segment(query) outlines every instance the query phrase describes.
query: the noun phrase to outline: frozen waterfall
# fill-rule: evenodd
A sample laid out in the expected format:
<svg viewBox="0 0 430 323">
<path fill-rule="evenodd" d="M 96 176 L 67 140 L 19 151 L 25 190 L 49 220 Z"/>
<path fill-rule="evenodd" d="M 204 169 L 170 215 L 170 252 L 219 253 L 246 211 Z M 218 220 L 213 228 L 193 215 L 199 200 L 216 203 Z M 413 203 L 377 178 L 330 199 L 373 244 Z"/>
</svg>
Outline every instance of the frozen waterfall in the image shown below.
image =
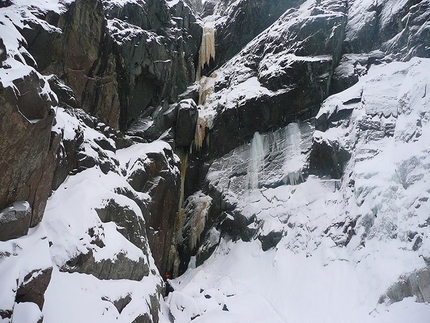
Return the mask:
<svg viewBox="0 0 430 323">
<path fill-rule="evenodd" d="M 263 172 L 264 164 L 264 155 L 265 157 L 264 149 L 264 141 L 263 136 L 256 132 L 253 137 L 250 148 L 250 154 L 248 166 L 247 171 L 248 176 L 247 177 L 247 183 L 246 188 L 251 190 L 255 189 L 259 187 L 259 174 Z"/>
<path fill-rule="evenodd" d="M 283 174 L 285 174 L 284 183 L 288 184 L 295 185 L 299 183 L 303 180 L 302 175 L 302 171 L 304 163 L 305 162 L 303 157 L 302 152 L 300 145 L 301 141 L 301 131 L 298 123 L 290 123 L 285 129 L 285 139 L 284 156 L 285 156 L 283 168 Z"/>
<path fill-rule="evenodd" d="M 201 78 L 201 70 L 207 65 L 208 65 L 211 59 L 215 59 L 215 30 L 213 22 L 206 22 L 203 28 L 203 32 L 201 45 L 199 51 L 199 58 L 197 70 L 196 79 L 198 82 Z"/>
<path fill-rule="evenodd" d="M 256 189 L 266 187 L 276 187 L 282 185 L 296 185 L 303 182 L 303 177 L 302 173 L 306 163 L 306 153 L 309 152 L 312 142 L 313 127 L 307 122 L 300 123 L 291 123 L 287 126 L 272 132 L 261 134 L 256 132 L 250 142 L 235 149 L 224 157 L 214 161 L 208 173 L 208 178 L 213 186 L 218 190 L 233 199 L 237 199 L 241 196 L 246 196 L 252 193 Z"/>
</svg>

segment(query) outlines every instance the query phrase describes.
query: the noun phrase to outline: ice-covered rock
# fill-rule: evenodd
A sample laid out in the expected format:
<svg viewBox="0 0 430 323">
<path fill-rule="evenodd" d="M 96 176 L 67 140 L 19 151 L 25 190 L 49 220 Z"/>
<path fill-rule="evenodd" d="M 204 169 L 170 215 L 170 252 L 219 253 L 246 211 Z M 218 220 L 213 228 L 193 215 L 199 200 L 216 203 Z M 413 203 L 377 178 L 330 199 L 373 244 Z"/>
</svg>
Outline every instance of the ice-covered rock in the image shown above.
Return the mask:
<svg viewBox="0 0 430 323">
<path fill-rule="evenodd" d="M 428 44 L 428 37 L 424 36 L 429 32 L 429 13 L 428 9 L 430 4 L 427 0 L 421 1 L 411 1 L 407 0 L 393 1 L 359 1 L 349 1 L 348 18 L 348 22 L 345 35 L 345 48 L 350 52 L 356 53 L 365 52 L 369 52 L 376 49 L 381 49 L 401 59 L 409 59 L 414 56 L 429 57 Z"/>
</svg>

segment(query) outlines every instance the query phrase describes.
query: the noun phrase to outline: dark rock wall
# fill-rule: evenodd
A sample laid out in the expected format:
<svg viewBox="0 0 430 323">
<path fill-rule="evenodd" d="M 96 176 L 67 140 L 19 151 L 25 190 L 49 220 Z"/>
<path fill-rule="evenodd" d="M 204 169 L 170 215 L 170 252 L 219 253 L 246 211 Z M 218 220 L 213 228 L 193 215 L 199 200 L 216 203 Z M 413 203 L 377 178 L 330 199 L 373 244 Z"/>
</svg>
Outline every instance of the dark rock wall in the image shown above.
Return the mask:
<svg viewBox="0 0 430 323">
<path fill-rule="evenodd" d="M 231 1 L 223 0 L 221 6 L 220 11 L 227 11 L 220 13 L 226 16 L 222 23 L 216 25 L 216 34 L 215 38 L 216 46 L 216 62 L 217 66 L 221 65 L 238 53 L 244 46 L 265 29 L 273 23 L 288 9 L 297 7 L 305 1 L 301 0 L 267 0 L 255 1 L 251 0 L 239 1 Z"/>
<path fill-rule="evenodd" d="M 181 1 L 171 8 L 161 1 L 130 3 L 122 7 L 117 7 L 113 5 L 107 6 L 107 14 L 111 24 L 111 33 L 115 43 L 115 50 L 117 54 L 117 67 L 120 101 L 121 105 L 120 122 L 120 129 L 127 129 L 143 113 L 147 114 L 164 100 L 173 103 L 177 98 L 195 79 L 195 63 L 198 53 L 202 31 L 191 9 Z M 131 27 L 135 29 L 135 34 L 131 37 L 127 37 L 122 33 L 123 27 Z M 118 18 L 125 23 L 118 24 Z"/>
<path fill-rule="evenodd" d="M 17 201 L 28 201 L 32 210 L 30 226 L 34 226 L 39 223 L 42 218 L 47 199 L 51 191 L 51 185 L 55 163 L 55 155 L 60 141 L 51 132 L 54 116 L 54 110 L 50 108 L 54 100 L 42 91 L 45 86 L 45 80 L 41 79 L 36 73 L 32 73 L 14 81 L 15 90 L 11 87 L 0 89 L 0 136 L 2 143 L 0 147 L 0 173 L 2 178 L 0 188 L 0 210 Z"/>
<path fill-rule="evenodd" d="M 314 116 L 323 100 L 329 95 L 332 76 L 334 69 L 341 59 L 342 45 L 347 18 L 345 5 L 336 1 L 328 1 L 325 5 L 316 5 L 310 8 L 307 16 L 300 18 L 295 10 L 289 10 L 275 23 L 257 37 L 222 68 L 228 70 L 224 78 L 217 78 L 214 90 L 215 99 L 235 89 L 238 84 L 253 77 L 257 78 L 262 88 L 272 92 L 247 98 L 238 97 L 225 102 L 221 100 L 216 108 L 218 112 L 209 133 L 210 138 L 207 149 L 210 158 L 219 157 L 250 139 L 256 130 L 262 132 L 281 127 L 295 120 L 305 120 Z"/>
<path fill-rule="evenodd" d="M 181 1 L 170 9 L 164 1 L 130 2 L 120 6 L 107 1 L 94 0 L 86 1 L 77 0 L 71 4 L 66 12 L 60 15 L 48 11 L 44 18 L 48 23 L 61 29 L 47 30 L 40 25 L 30 23 L 31 28 L 22 31 L 28 43 L 28 50 L 36 60 L 39 71 L 45 74 L 56 73 L 75 93 L 78 105 L 108 125 L 117 129 L 126 130 L 144 112 L 152 106 L 157 106 L 164 98 L 172 102 L 195 80 L 195 64 L 202 32 L 192 10 Z M 131 35 L 128 30 L 134 30 Z"/>
</svg>

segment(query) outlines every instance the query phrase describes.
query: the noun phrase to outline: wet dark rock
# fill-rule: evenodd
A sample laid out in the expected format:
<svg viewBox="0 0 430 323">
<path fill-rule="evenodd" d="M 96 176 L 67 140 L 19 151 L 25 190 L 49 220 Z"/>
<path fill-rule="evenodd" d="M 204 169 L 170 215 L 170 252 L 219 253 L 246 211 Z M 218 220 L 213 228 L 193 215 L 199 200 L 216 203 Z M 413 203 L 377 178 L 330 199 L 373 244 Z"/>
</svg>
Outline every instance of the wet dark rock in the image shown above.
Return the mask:
<svg viewBox="0 0 430 323">
<path fill-rule="evenodd" d="M 333 179 L 339 179 L 343 175 L 343 171 L 345 166 L 351 155 L 348 151 L 341 147 L 339 145 L 337 142 L 331 142 L 327 140 L 319 140 L 317 139 L 313 142 L 309 158 L 309 173 L 316 175 L 321 177 L 328 176 Z"/>
<path fill-rule="evenodd" d="M 25 201 L 20 202 L 18 201 L 8 207 L 0 211 L 0 241 L 6 241 L 12 239 L 18 238 L 27 234 L 29 227 L 30 229 L 31 214 L 32 212 L 29 203 Z"/>
<path fill-rule="evenodd" d="M 193 100 L 183 100 L 178 103 L 177 120 L 176 122 L 175 133 L 176 134 L 175 141 L 176 146 L 181 147 L 189 147 L 194 139 L 195 135 L 197 121 L 198 117 L 198 113 L 197 106 Z"/>
<path fill-rule="evenodd" d="M 54 157 L 59 144 L 55 134 L 51 134 L 51 129 L 54 118 L 54 112 L 51 108 L 54 99 L 43 90 L 45 83 L 34 71 L 29 74 L 14 81 L 15 91 L 10 87 L 0 89 L 0 136 L 2 140 L 0 147 L 0 172 L 2 176 L 2 185 L 0 185 L 0 210 L 18 200 L 24 200 L 28 201 L 32 210 L 31 226 L 35 226 L 42 218 L 47 199 L 51 191 L 50 187 L 54 170 Z"/>
<path fill-rule="evenodd" d="M 279 243 L 283 236 L 283 232 L 272 231 L 265 235 L 259 235 L 258 238 L 260 241 L 262 246 L 262 250 L 265 251 L 275 247 Z"/>
<path fill-rule="evenodd" d="M 90 274 L 100 279 L 126 279 L 140 281 L 141 279 L 149 274 L 149 268 L 144 258 L 140 258 L 136 261 L 129 258 L 123 253 L 116 254 L 116 259 L 103 259 L 99 261 L 95 260 L 92 249 L 86 253 L 82 253 L 67 261 L 60 269 L 60 271 L 72 273 L 74 272 Z M 98 242 L 94 239 L 95 244 Z"/>
<path fill-rule="evenodd" d="M 37 304 L 40 310 L 42 310 L 44 302 L 44 294 L 50 282 L 53 268 L 51 266 L 50 268 L 33 270 L 25 276 L 23 281 L 16 292 L 16 296 L 15 300 L 17 303 L 26 302 L 32 302 Z"/>
</svg>

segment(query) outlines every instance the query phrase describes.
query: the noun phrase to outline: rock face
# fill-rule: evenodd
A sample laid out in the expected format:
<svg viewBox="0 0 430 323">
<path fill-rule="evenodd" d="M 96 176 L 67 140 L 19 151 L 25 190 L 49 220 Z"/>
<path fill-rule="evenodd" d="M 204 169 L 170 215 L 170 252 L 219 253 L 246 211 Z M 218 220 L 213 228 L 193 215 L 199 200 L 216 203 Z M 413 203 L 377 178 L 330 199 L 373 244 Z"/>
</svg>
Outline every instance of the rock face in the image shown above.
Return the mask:
<svg viewBox="0 0 430 323">
<path fill-rule="evenodd" d="M 60 15 L 49 12 L 43 17 L 50 25 L 50 29 L 42 25 L 31 23 L 32 29 L 22 31 L 30 45 L 28 49 L 38 63 L 39 70 L 45 73 L 56 73 L 75 92 L 78 105 L 113 128 L 126 130 L 143 112 L 148 113 L 165 99 L 172 103 L 196 77 L 194 64 L 201 38 L 201 30 L 191 9 L 180 1 L 170 8 L 166 3 L 158 1 L 149 1 L 127 2 L 121 6 L 113 2 L 94 0 L 72 2 L 66 11 Z M 46 56 L 46 47 L 50 50 Z"/>
<path fill-rule="evenodd" d="M 346 22 L 346 7 L 334 1 L 328 3 L 287 11 L 269 28 L 250 42 L 238 55 L 217 71 L 214 81 L 213 94 L 206 98 L 208 110 L 216 111 L 213 121 L 209 123 L 209 139 L 207 152 L 213 157 L 219 157 L 250 139 L 256 131 L 263 132 L 275 127 L 281 127 L 297 119 L 304 120 L 315 114 L 320 103 L 328 96 L 334 67 L 340 60 L 343 36 Z"/>
<path fill-rule="evenodd" d="M 198 116 L 198 112 L 196 104 L 193 100 L 184 100 L 179 103 L 179 105 L 177 113 L 177 117 L 175 131 L 175 142 L 176 146 L 181 147 L 189 147 L 194 139 L 194 133 L 196 128 Z"/>
<path fill-rule="evenodd" d="M 52 180 L 55 155 L 59 142 L 51 133 L 51 129 L 54 118 L 54 110 L 50 108 L 54 101 L 46 81 L 35 71 L 31 71 L 26 75 L 13 81 L 14 84 L 0 89 L 0 135 L 3 141 L 0 150 L 1 159 L 0 164 L 0 172 L 2 176 L 2 184 L 0 188 L 0 208 L 4 208 L 17 201 L 28 201 L 32 211 L 30 226 L 34 226 L 39 223 L 42 218 L 47 199 L 50 193 L 50 184 Z"/>
<path fill-rule="evenodd" d="M 393 8 L 391 3 L 387 1 L 376 3 L 363 4 L 359 1 L 351 1 L 348 13 L 348 18 L 349 22 L 346 31 L 345 48 L 348 52 L 359 53 L 365 53 L 377 49 L 382 49 L 388 53 L 395 55 L 400 59 L 409 59 L 414 56 L 429 57 L 427 32 L 429 32 L 429 10 L 430 3 L 427 1 L 404 1 Z"/>
<path fill-rule="evenodd" d="M 127 168 L 127 179 L 133 189 L 138 192 L 143 192 L 149 195 L 150 201 L 147 205 L 147 211 L 143 213 L 146 221 L 146 229 L 148 233 L 148 241 L 156 264 L 160 272 L 163 273 L 171 271 L 170 249 L 174 230 L 174 225 L 179 203 L 180 179 L 180 167 L 179 160 L 168 145 L 163 145 L 161 151 L 139 151 L 139 147 L 129 147 L 130 152 L 135 149 L 136 154 L 126 162 Z"/>
<path fill-rule="evenodd" d="M 149 2 L 127 3 L 124 7 L 108 6 L 107 10 L 109 31 L 116 44 L 121 58 L 118 73 L 121 80 L 119 87 L 121 98 L 121 126 L 124 130 L 134 121 L 138 119 L 141 113 L 151 114 L 151 110 L 165 99 L 172 103 L 187 86 L 194 81 L 195 75 L 194 63 L 201 37 L 201 30 L 189 8 L 184 5 L 181 1 L 169 10 L 165 2 L 155 1 Z M 131 29 L 131 35 L 124 37 Z M 119 23 L 121 19 L 125 23 Z M 172 15 L 181 15 L 176 17 Z"/>
<path fill-rule="evenodd" d="M 83 253 L 78 255 L 78 256 L 67 261 L 65 265 L 60 268 L 61 271 L 72 273 L 77 272 L 92 275 L 100 279 L 125 279 L 139 281 L 149 274 L 149 267 L 146 260 L 143 257 L 136 260 L 128 258 L 126 253 L 121 253 L 116 255 L 116 259 L 110 259 L 96 260 L 91 250 L 85 254 Z M 96 239 L 93 243 L 97 243 Z"/>
<path fill-rule="evenodd" d="M 428 55 L 423 48 L 423 43 L 413 41 L 427 30 L 428 19 L 426 11 L 427 1 L 412 2 L 406 1 L 392 9 L 390 2 L 383 1 L 374 6 L 357 1 L 347 3 L 340 1 L 317 1 L 302 6 L 299 2 L 267 3 L 263 10 L 270 10 L 279 5 L 291 6 L 272 25 L 250 41 L 240 51 L 220 40 L 237 38 L 240 33 L 231 30 L 245 29 L 245 39 L 251 27 L 241 20 L 254 14 L 255 7 L 247 1 L 237 1 L 228 8 L 228 1 L 209 1 L 205 4 L 207 21 L 216 16 L 217 60 L 221 65 L 227 57 L 231 59 L 201 82 L 199 114 L 208 122 L 202 151 L 193 153 L 189 158 L 186 183 L 205 183 L 198 186 L 186 185 L 190 194 L 204 186 L 203 193 L 210 195 L 214 200 L 203 235 L 216 228 L 220 234 L 235 239 L 253 239 L 259 237 L 266 250 L 282 239 L 283 232 L 253 231 L 252 228 L 262 226 L 261 222 L 252 220 L 252 210 L 240 205 L 243 195 L 253 196 L 252 190 L 265 190 L 308 181 L 306 176 L 325 178 L 327 187 L 338 188 L 353 154 L 350 146 L 341 143 L 338 138 L 327 137 L 323 132 L 332 127 L 347 126 L 351 115 L 358 103 L 366 102 L 367 114 L 374 116 L 381 112 L 386 118 L 398 112 L 385 110 L 386 104 L 372 98 L 370 86 L 365 88 L 365 98 L 359 93 L 352 94 L 328 114 L 321 113 L 313 120 L 322 102 L 330 95 L 352 86 L 367 74 L 370 66 L 389 63 L 394 59 L 407 59 L 419 51 L 423 57 Z M 369 140 L 393 137 L 395 125 L 390 121 L 361 120 L 357 125 L 362 133 L 369 133 Z M 308 136 L 297 135 L 298 154 L 291 153 L 280 130 L 287 125 L 293 126 L 297 119 L 301 126 L 309 122 Z M 280 151 L 299 157 L 298 168 L 291 168 L 282 161 Z M 349 242 L 354 233 L 355 219 L 349 219 L 344 226 L 345 241 Z M 226 9 L 225 17 L 235 17 L 223 20 L 222 8 Z M 286 138 L 294 138 L 294 134 L 290 132 Z M 355 181 L 351 179 L 349 186 L 354 187 Z M 419 18 L 423 28 L 417 28 Z"/>
<path fill-rule="evenodd" d="M 14 319 L 27 312 L 27 315 L 34 314 L 27 318 L 29 320 L 35 317 L 43 318 L 42 311 L 45 300 L 45 293 L 49 283 L 50 283 L 53 269 L 49 254 L 48 243 L 44 230 L 39 226 L 32 230 L 27 236 L 18 238 L 4 242 L 1 242 L 0 251 L 1 258 L 0 269 L 1 274 L 0 279 L 0 283 L 2 287 L 2 300 L 0 304 L 0 317 L 6 322 L 11 322 L 12 316 Z"/>
<path fill-rule="evenodd" d="M 44 294 L 47 288 L 51 278 L 52 271 L 52 267 L 50 267 L 45 269 L 35 270 L 29 273 L 25 276 L 23 281 L 19 287 L 16 293 L 16 303 L 31 302 L 36 303 L 40 310 L 42 310 L 44 302 Z"/>
<path fill-rule="evenodd" d="M 130 322 L 158 322 L 161 311 L 162 273 L 182 273 L 207 259 L 221 242 L 241 240 L 254 243 L 268 255 L 284 247 L 293 253 L 311 255 L 325 246 L 349 249 L 352 255 L 377 239 L 396 243 L 428 260 L 428 166 L 428 78 L 419 72 L 430 64 L 413 56 L 429 57 L 430 1 L 252 0 L 167 1 L 153 0 L 79 0 L 53 5 L 49 9 L 1 1 L 0 25 L 0 250 L 0 317 L 8 323 L 34 311 L 34 321 L 40 321 L 45 313 L 74 311 L 65 299 L 55 299 L 59 292 L 76 296 L 79 305 L 93 299 L 95 316 Z M 392 303 L 414 295 L 422 302 L 429 301 L 428 268 L 414 271 L 402 277 L 380 299 Z M 205 22 L 215 26 L 215 51 L 203 64 L 199 57 Z M 395 155 L 387 146 L 405 150 L 405 156 Z M 201 80 L 186 88 L 200 78 L 199 64 L 206 65 Z M 173 315 L 189 315 L 176 306 Z M 228 312 L 226 304 L 218 302 L 219 309 Z M 204 312 L 191 311 L 190 320 Z M 51 311 L 58 303 L 61 310 Z M 386 159 L 395 161 L 386 167 Z M 372 170 L 378 164 L 385 169 Z"/>
<path fill-rule="evenodd" d="M 215 40 L 216 44 L 216 60 L 217 66 L 220 66 L 231 58 L 236 54 L 255 37 L 261 32 L 277 20 L 283 13 L 289 9 L 298 7 L 304 1 L 298 0 L 265 0 L 256 2 L 251 0 L 241 1 L 236 1 L 224 0 L 218 2 L 216 12 L 223 17 L 216 23 L 216 35 Z M 205 6 L 210 6 L 210 1 L 206 1 Z"/>
</svg>

